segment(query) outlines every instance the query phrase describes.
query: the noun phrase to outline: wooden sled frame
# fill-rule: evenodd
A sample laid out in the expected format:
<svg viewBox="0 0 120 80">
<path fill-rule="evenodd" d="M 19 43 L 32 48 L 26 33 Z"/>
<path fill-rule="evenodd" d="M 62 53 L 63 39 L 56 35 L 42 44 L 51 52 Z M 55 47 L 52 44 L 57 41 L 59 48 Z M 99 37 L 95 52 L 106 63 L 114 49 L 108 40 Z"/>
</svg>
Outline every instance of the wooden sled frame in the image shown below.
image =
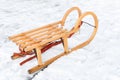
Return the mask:
<svg viewBox="0 0 120 80">
<path fill-rule="evenodd" d="M 97 17 L 93 12 L 89 12 L 81 13 L 81 10 L 77 7 L 73 7 L 68 10 L 67 11 L 63 17 L 62 20 L 55 22 L 39 28 L 28 31 L 20 34 L 9 37 L 9 39 L 16 43 L 16 44 L 20 46 L 20 49 L 25 51 L 26 52 L 34 50 L 35 53 L 37 57 L 38 65 L 37 65 L 27 71 L 30 73 L 30 74 L 35 72 L 45 67 L 53 62 L 62 56 L 66 55 L 67 54 L 71 53 L 71 52 L 81 48 L 87 45 L 92 41 L 96 34 L 98 27 L 98 21 Z M 31 37 L 27 35 L 30 33 L 34 33 L 36 30 L 51 27 L 49 26 L 60 25 L 63 27 L 64 27 L 65 22 L 68 15 L 73 11 L 75 11 L 75 9 L 78 13 L 78 18 L 74 27 L 69 31 L 61 29 L 61 28 L 56 30 L 56 33 L 60 31 L 64 31 L 59 33 L 62 35 L 57 34 L 60 35 L 53 38 L 47 39 L 49 40 L 45 39 L 46 41 L 41 42 L 43 43 L 37 42 L 33 42 L 36 44 L 31 44 L 32 46 L 27 47 L 27 45 L 21 46 L 21 44 L 23 45 L 24 42 L 30 41 L 32 41 L 30 42 L 35 41 L 30 38 L 32 40 L 23 39 L 26 38 Z M 68 45 L 67 38 L 71 37 L 70 36 L 78 31 L 82 23 L 83 18 L 84 18 L 89 15 L 90 15 L 93 17 L 94 21 L 94 26 L 95 26 L 93 31 L 90 37 L 84 42 L 72 48 L 73 49 L 68 49 Z M 43 46 L 44 48 L 44 46 L 52 41 L 58 40 L 58 39 L 62 40 L 63 46 L 64 48 L 64 52 L 63 52 L 56 56 L 48 60 L 43 63 L 42 61 L 41 50 Z M 35 36 L 38 34 L 34 34 Z M 20 42 L 17 41 L 20 40 Z"/>
</svg>

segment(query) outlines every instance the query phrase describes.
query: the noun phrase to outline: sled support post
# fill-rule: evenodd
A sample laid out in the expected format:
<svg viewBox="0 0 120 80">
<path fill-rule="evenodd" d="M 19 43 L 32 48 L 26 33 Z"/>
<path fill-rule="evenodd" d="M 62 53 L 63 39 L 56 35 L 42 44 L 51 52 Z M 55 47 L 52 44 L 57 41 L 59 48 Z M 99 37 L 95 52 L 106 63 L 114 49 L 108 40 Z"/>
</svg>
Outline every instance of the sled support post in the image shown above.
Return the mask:
<svg viewBox="0 0 120 80">
<path fill-rule="evenodd" d="M 68 41 L 66 35 L 63 39 L 63 45 L 64 43 L 63 47 L 64 45 L 64 51 L 66 55 L 68 52 Z"/>
<path fill-rule="evenodd" d="M 43 64 L 42 61 L 41 49 L 39 48 L 35 48 L 35 50 L 37 57 L 38 61 L 38 65 L 42 65 Z"/>
</svg>

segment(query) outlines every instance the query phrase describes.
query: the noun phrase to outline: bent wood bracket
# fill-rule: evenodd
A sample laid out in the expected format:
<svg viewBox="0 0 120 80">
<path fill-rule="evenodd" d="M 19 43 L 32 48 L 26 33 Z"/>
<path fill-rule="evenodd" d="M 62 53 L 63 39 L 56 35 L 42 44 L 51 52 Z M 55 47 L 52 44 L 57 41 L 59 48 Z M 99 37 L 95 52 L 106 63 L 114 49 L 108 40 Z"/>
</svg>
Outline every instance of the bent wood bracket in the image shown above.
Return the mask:
<svg viewBox="0 0 120 80">
<path fill-rule="evenodd" d="M 9 39 L 16 43 L 19 47 L 20 49 L 20 53 L 14 53 L 12 57 L 12 59 L 14 59 L 25 56 L 26 55 L 36 54 L 33 57 L 28 59 L 24 61 L 23 62 L 22 64 L 36 57 L 37 59 L 38 65 L 37 65 L 27 71 L 30 73 L 30 74 L 39 70 L 45 67 L 53 62 L 59 58 L 67 54 L 71 53 L 71 52 L 81 48 L 89 44 L 94 38 L 96 34 L 98 27 L 98 21 L 97 17 L 93 12 L 89 12 L 81 13 L 81 10 L 77 7 L 73 7 L 69 9 L 68 9 L 62 19 L 62 20 L 46 25 L 35 29 L 31 30 L 9 37 Z M 93 31 L 90 37 L 84 42 L 70 49 L 68 49 L 68 38 L 70 37 L 79 30 L 81 25 L 82 25 L 82 21 L 85 17 L 89 16 L 89 15 L 93 17 L 94 21 L 94 26 L 95 26 Z M 60 44 L 61 43 L 63 44 L 64 52 L 63 52 L 56 56 L 44 62 L 42 60 L 42 54 L 40 54 L 44 52 L 53 46 Z M 78 17 L 76 21 L 75 26 L 69 31 L 65 29 L 64 30 L 64 25 L 68 15 L 73 11 L 77 11 L 78 13 Z"/>
</svg>

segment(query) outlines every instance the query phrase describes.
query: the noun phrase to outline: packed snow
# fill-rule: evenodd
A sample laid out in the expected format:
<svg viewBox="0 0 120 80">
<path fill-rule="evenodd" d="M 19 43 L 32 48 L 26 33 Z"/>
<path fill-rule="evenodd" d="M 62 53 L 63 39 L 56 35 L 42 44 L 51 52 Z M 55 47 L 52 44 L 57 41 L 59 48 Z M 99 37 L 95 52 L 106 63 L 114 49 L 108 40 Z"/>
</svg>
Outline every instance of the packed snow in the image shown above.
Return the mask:
<svg viewBox="0 0 120 80">
<path fill-rule="evenodd" d="M 119 6 L 120 0 L 0 0 L 0 80 L 120 80 L 120 22 L 120 4 Z M 82 12 L 91 11 L 95 13 L 98 17 L 99 21 L 99 28 L 97 34 L 94 39 L 90 44 L 85 47 L 75 51 L 68 55 L 64 56 L 60 58 L 56 61 L 51 64 L 46 68 L 42 71 L 38 71 L 38 73 L 28 74 L 27 70 L 31 68 L 36 65 L 37 65 L 37 63 L 36 59 L 34 59 L 27 63 L 22 66 L 19 65 L 20 62 L 26 58 L 23 58 L 15 60 L 11 60 L 11 56 L 14 52 L 18 52 L 18 46 L 16 46 L 13 42 L 8 39 L 9 36 L 25 31 L 45 25 L 52 22 L 60 20 L 68 9 L 75 6 L 79 7 L 82 11 Z M 58 54 L 59 52 L 63 51 L 62 46 L 61 44 L 55 47 L 54 47 L 48 51 L 44 54 L 43 55 L 43 59 L 46 60 L 51 57 Z M 79 43 L 79 40 L 76 39 L 76 37 L 71 38 L 73 39 L 69 39 L 69 48 L 70 48 Z M 87 35 L 88 34 L 82 34 L 82 28 L 80 32 L 76 33 L 76 35 L 79 39 L 80 34 L 81 34 L 81 41 L 83 37 Z M 72 20 L 68 20 L 67 26 L 71 26 L 72 25 L 70 21 L 74 21 L 73 19 L 75 15 L 70 17 L 71 19 Z M 87 27 L 89 25 L 84 25 L 81 27 Z M 91 28 L 90 26 L 88 30 L 87 28 L 87 33 Z"/>
</svg>

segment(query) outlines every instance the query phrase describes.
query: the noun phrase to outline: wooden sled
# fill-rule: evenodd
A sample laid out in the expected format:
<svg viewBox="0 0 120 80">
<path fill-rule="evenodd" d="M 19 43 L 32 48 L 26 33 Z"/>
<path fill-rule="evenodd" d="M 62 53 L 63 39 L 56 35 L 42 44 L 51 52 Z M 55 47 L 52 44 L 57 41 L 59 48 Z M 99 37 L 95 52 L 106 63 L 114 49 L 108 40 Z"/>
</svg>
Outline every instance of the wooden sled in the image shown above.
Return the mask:
<svg viewBox="0 0 120 80">
<path fill-rule="evenodd" d="M 28 71 L 30 74 L 39 70 L 45 67 L 53 62 L 62 56 L 63 56 L 83 47 L 87 45 L 92 41 L 96 34 L 98 27 L 98 21 L 97 17 L 93 12 L 89 12 L 81 13 L 81 10 L 77 7 L 73 7 L 69 9 L 65 14 L 62 19 L 62 20 L 49 24 L 45 26 L 41 27 L 31 30 L 9 37 L 9 39 L 16 43 L 19 47 L 20 49 L 20 53 L 14 53 L 12 57 L 12 59 L 14 59 L 22 57 L 28 55 L 33 55 L 34 53 L 34 56 L 22 62 L 21 65 L 30 60 L 34 58 L 37 58 L 38 63 L 39 64 L 28 70 Z M 82 21 L 84 17 L 89 16 L 87 15 L 91 15 L 93 17 L 94 21 L 94 26 L 95 26 L 93 31 L 90 37 L 84 42 L 70 49 L 68 49 L 68 38 L 72 36 L 73 34 L 77 32 L 82 24 Z M 44 62 L 42 62 L 42 58 L 41 53 L 45 52 L 47 50 L 53 46 L 55 46 L 61 43 L 63 44 L 64 52 L 63 52 L 56 56 Z M 75 26 L 70 30 L 71 31 L 66 30 L 63 28 L 67 17 L 72 11 L 74 11 L 75 9 L 78 13 L 78 20 L 77 18 Z"/>
</svg>

